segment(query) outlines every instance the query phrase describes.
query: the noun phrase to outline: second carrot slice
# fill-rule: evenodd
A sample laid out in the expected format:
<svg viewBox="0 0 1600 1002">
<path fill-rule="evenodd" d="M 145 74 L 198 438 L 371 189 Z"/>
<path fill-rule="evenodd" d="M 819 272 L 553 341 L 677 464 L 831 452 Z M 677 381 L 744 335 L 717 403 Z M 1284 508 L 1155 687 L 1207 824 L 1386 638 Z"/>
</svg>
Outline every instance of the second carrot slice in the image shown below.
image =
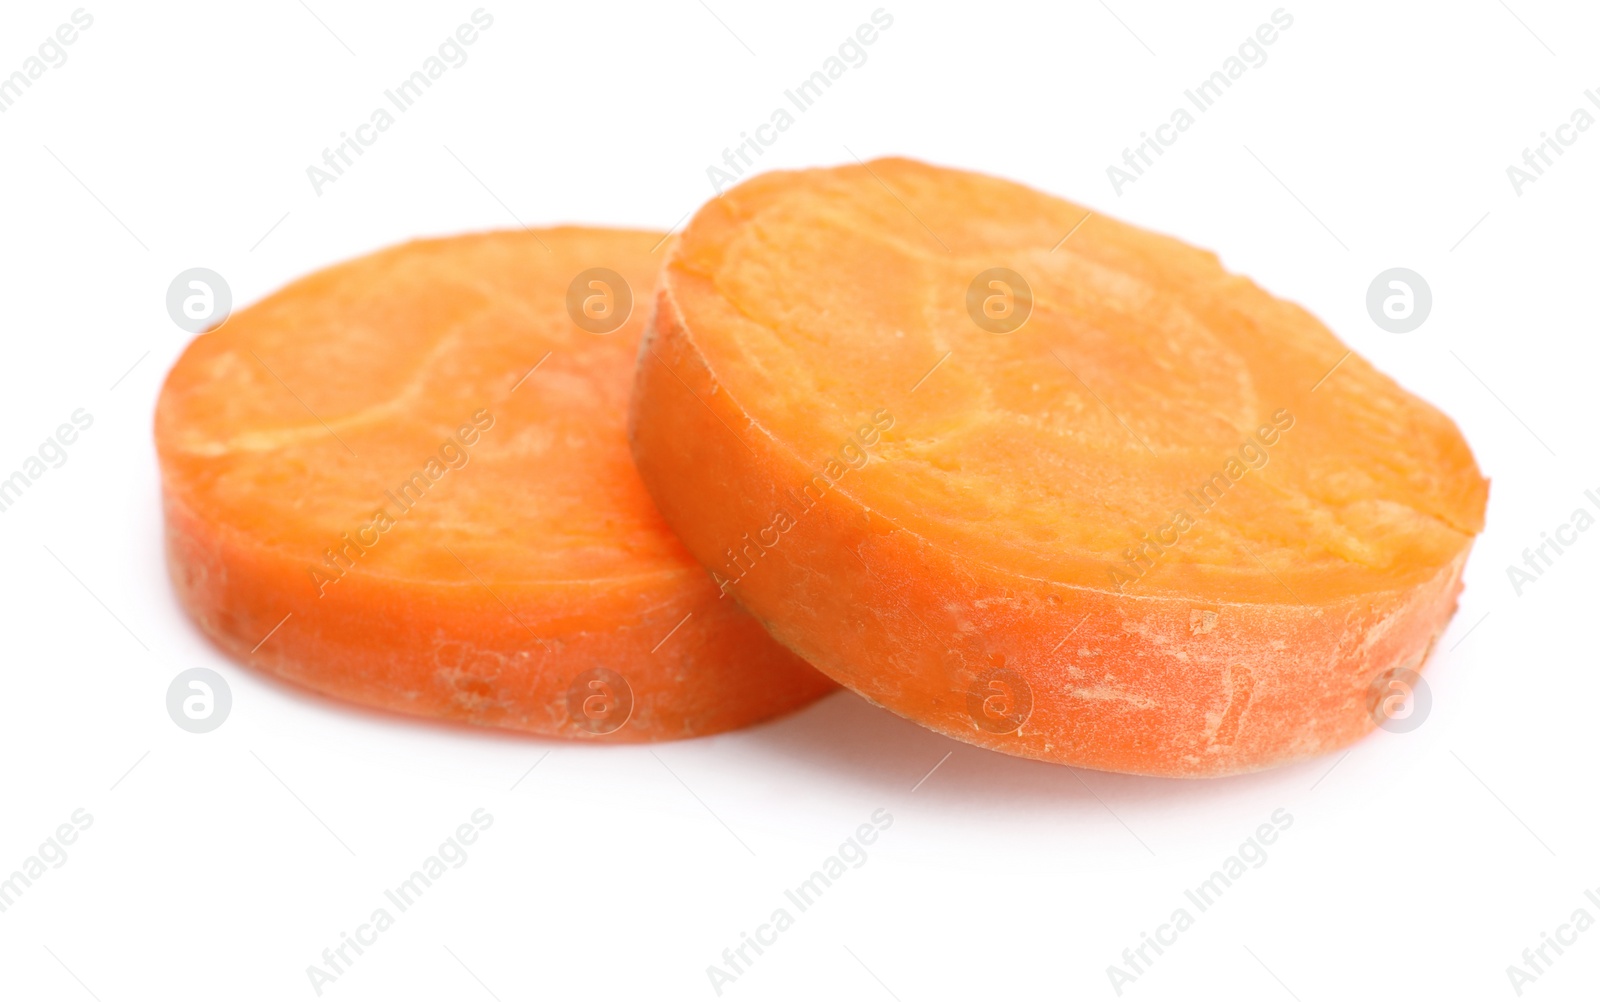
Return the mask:
<svg viewBox="0 0 1600 1002">
<path fill-rule="evenodd" d="M 1487 486 L 1453 423 L 1354 355 L 1308 313 L 1223 270 L 1213 255 L 997 179 L 900 160 L 840 168 L 766 174 L 701 208 L 669 255 L 637 371 L 631 434 L 640 471 L 663 514 L 696 556 L 787 645 L 868 699 L 953 737 L 1026 757 L 1139 773 L 1195 777 L 1245 771 L 1337 749 L 1369 731 L 1409 689 L 1453 611 L 1469 546 L 1482 525 Z"/>
</svg>

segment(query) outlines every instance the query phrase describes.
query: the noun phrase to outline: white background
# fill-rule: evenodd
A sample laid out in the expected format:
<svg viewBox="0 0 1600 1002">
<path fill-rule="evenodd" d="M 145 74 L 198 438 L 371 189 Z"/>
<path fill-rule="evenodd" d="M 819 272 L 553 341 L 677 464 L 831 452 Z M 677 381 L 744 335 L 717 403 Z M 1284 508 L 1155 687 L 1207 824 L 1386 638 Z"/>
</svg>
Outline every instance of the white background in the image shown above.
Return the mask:
<svg viewBox="0 0 1600 1002">
<path fill-rule="evenodd" d="M 747 999 L 1116 998 L 1106 972 L 1279 807 L 1295 819 L 1269 853 L 1122 995 L 1131 999 L 1515 999 L 1505 967 L 1563 922 L 1597 887 L 1595 586 L 1600 532 L 1590 532 L 1518 598 L 1505 569 L 1600 489 L 1594 391 L 1598 128 L 1587 133 L 1519 197 L 1505 170 L 1600 88 L 1600 18 L 1591 6 L 1545 0 L 1288 4 L 1295 25 L 1148 173 L 1118 197 L 1105 170 L 1271 15 L 1275 3 L 886 4 L 894 26 L 763 158 L 763 166 L 807 166 L 896 153 L 1007 176 L 1220 252 L 1228 266 L 1313 310 L 1360 353 L 1457 419 L 1493 486 L 1459 610 L 1428 668 L 1433 712 L 1414 734 L 1378 733 L 1339 756 L 1225 781 L 1160 781 L 1022 762 L 945 740 L 844 694 L 747 733 L 654 747 L 580 747 L 370 715 L 294 691 L 238 667 L 203 641 L 174 604 L 163 562 L 151 414 L 162 377 L 187 340 L 162 306 L 172 276 L 197 264 L 223 273 L 243 306 L 306 271 L 416 235 L 567 221 L 670 228 L 712 193 L 705 171 L 872 14 L 874 0 L 777 5 L 727 0 L 487 6 L 495 25 L 344 177 L 317 196 L 304 173 L 468 17 L 477 4 L 264 0 L 260 2 L 92 5 L 94 24 L 0 119 L 5 188 L 0 207 L 0 472 L 9 473 L 80 406 L 96 423 L 0 522 L 5 693 L 0 728 L 0 871 L 10 872 L 79 807 L 94 824 L 0 919 L 0 997 L 62 999 L 315 999 L 306 971 L 479 806 L 496 819 L 471 852 L 322 996 L 339 999 L 716 999 L 706 972 L 879 807 L 893 827 L 722 996 Z M 233 715 L 209 735 L 181 732 L 163 707 L 169 680 L 194 665 L 218 669 L 233 686 Z M 1390 266 L 1412 267 L 1432 285 L 1433 315 L 1413 334 L 1385 334 L 1364 312 L 1367 283 Z M 0 12 L 0 75 L 19 68 L 75 5 L 33 2 Z M 1524 995 L 1571 1000 L 1600 981 L 1600 928 L 1584 933 Z"/>
</svg>

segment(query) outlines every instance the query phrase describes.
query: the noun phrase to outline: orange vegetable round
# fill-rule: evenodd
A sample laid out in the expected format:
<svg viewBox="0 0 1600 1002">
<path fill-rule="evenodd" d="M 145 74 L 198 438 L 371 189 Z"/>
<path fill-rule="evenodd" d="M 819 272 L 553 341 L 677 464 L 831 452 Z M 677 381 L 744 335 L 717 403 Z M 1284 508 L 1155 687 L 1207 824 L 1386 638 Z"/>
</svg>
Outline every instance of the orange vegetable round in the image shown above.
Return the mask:
<svg viewBox="0 0 1600 1002">
<path fill-rule="evenodd" d="M 1355 356 L 1309 313 L 1222 269 L 1214 255 L 1006 181 L 897 159 L 863 165 L 761 175 L 700 209 L 667 257 L 636 378 L 630 435 L 639 469 L 662 514 L 721 584 L 788 646 L 866 698 L 949 736 L 1030 758 L 1136 773 L 1198 777 L 1250 770 L 1327 752 L 1366 734 L 1391 706 L 1392 681 L 1417 671 L 1454 611 L 1463 565 L 1483 518 L 1487 487 L 1454 423 Z"/>
<path fill-rule="evenodd" d="M 170 568 L 179 599 L 204 632 L 240 661 L 330 696 L 399 712 L 561 737 L 623 741 L 682 738 L 736 728 L 803 706 L 833 685 L 776 643 L 718 590 L 661 521 L 634 470 L 625 437 L 626 399 L 662 234 L 558 228 L 413 242 L 320 271 L 244 310 L 190 345 L 167 378 L 155 415 Z"/>
</svg>

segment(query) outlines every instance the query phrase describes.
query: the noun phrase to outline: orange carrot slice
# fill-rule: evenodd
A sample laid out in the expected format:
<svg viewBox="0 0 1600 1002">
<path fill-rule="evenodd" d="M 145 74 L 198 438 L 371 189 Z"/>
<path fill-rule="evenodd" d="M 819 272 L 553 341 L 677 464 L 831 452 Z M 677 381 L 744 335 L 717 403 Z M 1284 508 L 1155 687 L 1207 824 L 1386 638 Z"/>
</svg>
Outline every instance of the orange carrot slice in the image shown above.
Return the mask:
<svg viewBox="0 0 1600 1002">
<path fill-rule="evenodd" d="M 170 568 L 180 601 L 206 634 L 241 661 L 328 695 L 389 710 L 554 736 L 630 741 L 680 738 L 737 728 L 800 707 L 833 687 L 719 593 L 662 522 L 634 472 L 625 437 L 626 400 L 646 304 L 663 236 L 645 232 L 558 229 L 419 241 L 336 266 L 300 280 L 194 340 L 167 378 L 156 413 Z"/>
<path fill-rule="evenodd" d="M 1002 180 L 896 159 L 845 168 L 765 174 L 700 209 L 667 258 L 636 379 L 630 435 L 641 474 L 666 519 L 723 586 L 791 648 L 868 699 L 945 734 L 1016 755 L 1118 771 L 1176 776 L 1224 775 L 1315 755 L 1354 741 L 1396 706 L 1394 683 L 1417 671 L 1453 612 L 1465 558 L 1483 519 L 1487 487 L 1454 423 L 1351 354 L 1317 319 L 1221 268 L 1215 256 Z"/>
</svg>

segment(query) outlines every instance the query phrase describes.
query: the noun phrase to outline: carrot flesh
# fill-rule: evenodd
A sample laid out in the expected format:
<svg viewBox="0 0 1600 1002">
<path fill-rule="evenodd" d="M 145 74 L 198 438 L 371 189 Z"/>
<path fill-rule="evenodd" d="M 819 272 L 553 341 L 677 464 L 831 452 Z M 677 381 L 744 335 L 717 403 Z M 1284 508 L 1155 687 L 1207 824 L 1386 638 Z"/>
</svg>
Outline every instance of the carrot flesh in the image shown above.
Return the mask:
<svg viewBox="0 0 1600 1002">
<path fill-rule="evenodd" d="M 639 471 L 662 513 L 694 555 L 787 646 L 868 699 L 944 734 L 1015 755 L 1109 770 L 1169 776 L 1224 775 L 1289 762 L 1345 746 L 1374 728 L 1373 688 L 1396 671 L 1418 671 L 1453 613 L 1471 540 L 1482 527 L 1488 488 L 1454 423 L 1355 356 L 1311 314 L 1224 270 L 1214 255 L 1003 180 L 898 159 L 759 176 L 701 208 L 664 264 L 636 378 L 630 432 Z"/>
<path fill-rule="evenodd" d="M 167 377 L 156 412 L 169 567 L 179 601 L 203 631 L 232 656 L 264 671 L 339 699 L 403 713 L 566 738 L 637 742 L 689 737 L 741 727 L 801 707 L 834 687 L 720 594 L 658 516 L 634 469 L 625 436 L 627 396 L 663 234 L 565 228 L 417 241 L 332 267 L 296 282 L 194 340 Z"/>
</svg>

